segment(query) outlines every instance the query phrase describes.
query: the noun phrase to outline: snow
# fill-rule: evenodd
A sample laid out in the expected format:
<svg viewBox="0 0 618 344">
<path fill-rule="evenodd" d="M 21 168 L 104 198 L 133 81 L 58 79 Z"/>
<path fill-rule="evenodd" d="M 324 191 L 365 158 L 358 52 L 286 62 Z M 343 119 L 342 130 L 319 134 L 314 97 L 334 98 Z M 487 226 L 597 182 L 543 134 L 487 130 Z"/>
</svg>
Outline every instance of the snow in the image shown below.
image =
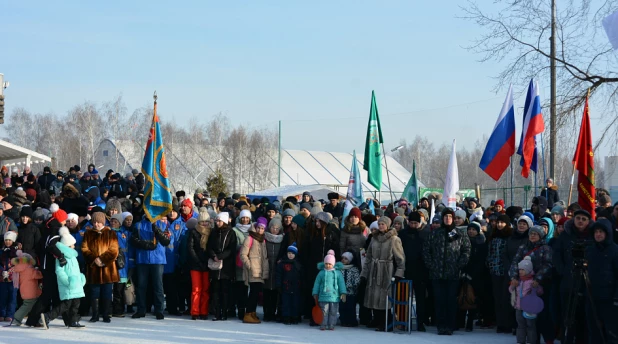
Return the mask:
<svg viewBox="0 0 618 344">
<path fill-rule="evenodd" d="M 245 324 L 236 319 L 220 322 L 198 320 L 194 321 L 187 316 L 182 317 L 166 316 L 165 320 L 159 321 L 149 314 L 146 318 L 137 319 L 125 318 L 112 318 L 112 322 L 108 324 L 102 322 L 90 323 L 85 318 L 81 323 L 87 327 L 81 330 L 64 328 L 62 320 L 58 319 L 51 322 L 49 330 L 39 328 L 17 327 L 0 327 L 0 343 L 44 343 L 48 344 L 63 343 L 145 343 L 151 344 L 200 342 L 207 343 L 274 343 L 289 344 L 322 343 L 338 344 L 353 343 L 413 343 L 417 344 L 432 343 L 447 343 L 468 344 L 490 343 L 494 344 L 507 343 L 511 344 L 515 342 L 514 336 L 507 334 L 496 334 L 494 330 L 484 330 L 476 329 L 470 333 L 458 331 L 452 336 L 437 336 L 435 327 L 429 327 L 426 333 L 413 332 L 409 335 L 405 333 L 379 333 L 361 326 L 357 328 L 336 327 L 334 331 L 320 331 L 318 327 L 310 327 L 306 321 L 298 325 L 285 325 L 277 323 Z"/>
</svg>

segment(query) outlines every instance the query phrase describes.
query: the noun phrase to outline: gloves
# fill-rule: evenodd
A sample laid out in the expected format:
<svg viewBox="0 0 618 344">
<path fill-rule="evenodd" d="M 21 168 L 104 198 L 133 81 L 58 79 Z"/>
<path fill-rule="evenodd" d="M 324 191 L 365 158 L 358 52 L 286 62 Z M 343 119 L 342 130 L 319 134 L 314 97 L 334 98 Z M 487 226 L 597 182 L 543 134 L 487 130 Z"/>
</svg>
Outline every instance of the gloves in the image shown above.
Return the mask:
<svg viewBox="0 0 618 344">
<path fill-rule="evenodd" d="M 464 273 L 461 275 L 461 279 L 467 279 L 465 280 L 471 281 L 472 279 L 472 277 L 468 274 Z"/>
<path fill-rule="evenodd" d="M 346 294 L 342 294 L 340 297 L 341 301 L 345 303 L 346 301 Z"/>
<path fill-rule="evenodd" d="M 395 284 L 399 283 L 402 279 L 401 277 L 395 276 L 394 278 L 394 282 Z"/>
<path fill-rule="evenodd" d="M 67 264 L 67 260 L 63 257 L 59 257 L 61 258 L 58 258 L 59 265 L 62 267 L 63 267 Z"/>
<path fill-rule="evenodd" d="M 152 250 L 156 249 L 156 246 L 154 242 L 153 241 L 149 241 L 146 240 L 142 241 L 142 242 L 144 250 Z"/>
</svg>

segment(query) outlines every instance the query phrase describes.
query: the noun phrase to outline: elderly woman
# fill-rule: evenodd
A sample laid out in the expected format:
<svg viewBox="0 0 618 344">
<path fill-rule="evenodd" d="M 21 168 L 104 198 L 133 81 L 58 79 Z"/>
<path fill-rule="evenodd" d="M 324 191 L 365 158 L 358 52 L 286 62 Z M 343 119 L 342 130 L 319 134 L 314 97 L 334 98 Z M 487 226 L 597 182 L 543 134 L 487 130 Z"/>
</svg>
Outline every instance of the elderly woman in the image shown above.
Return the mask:
<svg viewBox="0 0 618 344">
<path fill-rule="evenodd" d="M 279 293 L 277 290 L 275 283 L 275 274 L 278 257 L 281 248 L 284 235 L 283 236 L 282 224 L 278 217 L 274 217 L 268 224 L 268 229 L 265 233 L 265 237 L 270 275 L 265 280 L 263 294 L 263 299 L 264 321 L 282 320 L 281 307 L 279 300 Z"/>
<path fill-rule="evenodd" d="M 112 299 L 113 283 L 120 281 L 118 270 L 116 266 L 116 259 L 119 253 L 119 247 L 116 233 L 105 225 L 106 219 L 104 213 L 98 212 L 94 212 L 91 217 L 93 226 L 86 231 L 82 245 L 82 251 L 86 265 L 86 276 L 87 282 L 91 287 L 91 294 L 92 316 L 89 322 L 97 322 L 99 318 L 99 314 L 103 316 L 103 321 L 107 323 L 111 322 L 110 316 L 111 312 L 110 308 Z M 99 299 L 102 300 L 100 314 L 99 312 Z"/>
<path fill-rule="evenodd" d="M 259 293 L 262 292 L 264 282 L 269 276 L 269 268 L 266 245 L 264 237 L 264 233 L 267 225 L 267 219 L 263 217 L 259 217 L 253 229 L 249 232 L 249 236 L 245 240 L 241 249 L 240 257 L 243 264 L 243 275 L 245 283 L 250 289 L 248 301 L 245 315 L 243 319 L 243 323 L 261 323 L 256 314 Z"/>
<path fill-rule="evenodd" d="M 366 254 L 361 276 L 361 283 L 366 285 L 364 300 L 365 307 L 372 309 L 377 322 L 377 326 L 376 331 L 386 331 L 385 317 L 386 307 L 385 303 L 391 284 L 391 278 L 395 277 L 396 282 L 404 277 L 405 265 L 405 257 L 401 241 L 395 229 L 391 227 L 391 220 L 387 217 L 381 217 L 378 221 L 378 231 L 372 235 L 372 239 Z"/>
</svg>

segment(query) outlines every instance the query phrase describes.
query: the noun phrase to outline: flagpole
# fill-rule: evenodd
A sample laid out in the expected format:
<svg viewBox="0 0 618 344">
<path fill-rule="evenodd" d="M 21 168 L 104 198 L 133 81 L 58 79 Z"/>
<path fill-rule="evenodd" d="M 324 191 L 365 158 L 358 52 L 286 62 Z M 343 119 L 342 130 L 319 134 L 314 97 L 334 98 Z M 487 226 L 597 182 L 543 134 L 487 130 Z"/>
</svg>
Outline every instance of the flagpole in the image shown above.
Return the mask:
<svg viewBox="0 0 618 344">
<path fill-rule="evenodd" d="M 511 189 L 510 187 L 511 195 L 511 206 L 514 206 L 514 178 L 513 161 L 512 157 L 511 155 L 510 160 L 511 178 Z"/>
<path fill-rule="evenodd" d="M 574 177 L 576 169 L 576 164 L 573 164 L 573 168 L 571 180 L 569 190 L 568 202 L 567 206 L 569 206 L 571 204 L 572 196 L 572 192 L 574 181 Z"/>
<path fill-rule="evenodd" d="M 388 168 L 385 150 L 384 145 L 384 143 L 382 143 L 383 154 L 384 158 L 385 165 L 387 177 L 389 191 L 391 202 L 392 205 L 394 203 L 393 198 L 393 193 L 391 188 L 390 177 L 389 173 Z"/>
<path fill-rule="evenodd" d="M 547 182 L 546 171 L 545 159 L 544 152 L 544 146 L 543 133 L 541 133 L 540 136 L 541 136 L 542 154 L 543 171 L 543 175 L 544 179 L 543 180 L 545 184 Z M 548 199 L 548 187 L 546 187 L 545 198 Z"/>
</svg>

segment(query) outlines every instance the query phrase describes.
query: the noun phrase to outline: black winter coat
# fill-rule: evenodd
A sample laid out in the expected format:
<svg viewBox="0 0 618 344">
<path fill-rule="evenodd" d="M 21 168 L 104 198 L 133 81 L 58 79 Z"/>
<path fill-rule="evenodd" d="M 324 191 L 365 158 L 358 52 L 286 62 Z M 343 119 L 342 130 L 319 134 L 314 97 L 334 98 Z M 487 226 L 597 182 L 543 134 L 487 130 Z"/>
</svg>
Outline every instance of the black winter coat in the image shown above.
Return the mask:
<svg viewBox="0 0 618 344">
<path fill-rule="evenodd" d="M 572 288 L 573 278 L 572 270 L 574 261 L 572 252 L 573 246 L 577 243 L 584 245 L 590 243 L 592 239 L 587 228 L 585 233 L 579 233 L 575 227 L 572 219 L 566 222 L 564 226 L 564 231 L 559 236 L 553 246 L 553 254 L 552 261 L 557 275 L 562 277 L 561 281 L 560 290 L 562 293 L 567 292 Z M 595 223 L 591 222 L 588 228 L 589 228 Z"/>
<path fill-rule="evenodd" d="M 275 285 L 283 294 L 298 294 L 302 291 L 301 284 L 303 280 L 302 270 L 302 266 L 296 259 L 290 260 L 286 257 L 277 264 L 275 278 Z"/>
<path fill-rule="evenodd" d="M 52 184 L 56 177 L 50 173 L 45 173 L 38 178 L 38 183 L 40 186 L 41 190 L 46 190 L 50 191 L 51 187 L 52 189 Z"/>
<path fill-rule="evenodd" d="M 600 243 L 595 243 L 587 247 L 585 252 L 585 256 L 588 261 L 588 270 L 591 287 L 591 294 L 594 300 L 601 301 L 615 302 L 618 301 L 618 246 L 613 241 L 613 235 L 611 225 L 609 221 L 601 219 L 599 222 L 603 221 L 603 225 L 607 227 L 605 231 L 606 233 L 606 239 Z M 592 236 L 595 233 L 591 232 Z"/>
<path fill-rule="evenodd" d="M 25 225 L 20 225 L 18 235 L 18 240 L 16 240 L 22 244 L 22 251 L 29 254 L 36 260 L 38 256 L 36 252 L 37 245 L 38 245 L 41 239 L 41 233 L 38 227 L 33 223 L 31 222 Z"/>
<path fill-rule="evenodd" d="M 540 195 L 546 198 L 547 200 L 548 209 L 550 210 L 553 208 L 554 204 L 560 200 L 558 192 L 558 187 L 555 185 L 551 186 L 548 191 L 545 187 L 542 189 Z"/>
<path fill-rule="evenodd" d="M 322 237 L 320 230 L 316 229 L 314 225 L 308 228 L 312 228 L 307 235 L 308 235 L 308 246 L 309 252 L 307 265 L 307 275 L 312 284 L 319 271 L 317 269 L 317 264 L 324 261 L 324 258 L 327 254 L 329 250 L 333 250 L 337 258 L 341 256 L 339 241 L 338 229 L 332 224 L 328 224 L 324 232 L 326 236 Z"/>
<path fill-rule="evenodd" d="M 506 248 L 503 253 L 502 261 L 504 265 L 504 275 L 508 276 L 511 265 L 517 253 L 520 246 L 525 244 L 528 240 L 528 229 L 524 233 L 520 233 L 517 229 L 514 229 L 512 235 L 507 239 Z"/>
<path fill-rule="evenodd" d="M 208 259 L 209 257 L 207 253 L 208 245 L 206 249 L 202 249 L 200 245 L 201 235 L 196 229 L 191 229 L 188 234 L 187 243 L 188 254 L 189 253 L 188 265 L 189 270 L 193 270 L 200 271 L 204 272 L 209 271 L 208 266 Z"/>
<path fill-rule="evenodd" d="M 207 257 L 212 259 L 216 256 L 219 260 L 223 260 L 223 266 L 221 270 L 213 271 L 210 275 L 211 279 L 216 280 L 232 280 L 235 278 L 236 260 L 236 252 L 237 240 L 232 228 L 226 225 L 223 229 L 215 228 L 211 231 L 207 245 Z"/>
<path fill-rule="evenodd" d="M 38 245 L 37 253 L 40 258 L 40 264 L 43 268 L 42 272 L 45 275 L 55 275 L 55 259 L 64 258 L 64 254 L 54 245 L 61 239 L 58 233 L 59 230 L 62 226 L 60 222 L 53 218 L 52 218 L 44 223 L 44 234 Z"/>
<path fill-rule="evenodd" d="M 429 233 L 426 228 L 417 229 L 413 229 L 407 226 L 398 233 L 398 235 L 401 241 L 405 256 L 405 271 L 404 273 L 405 279 L 410 279 L 414 281 L 425 282 L 429 281 L 429 272 L 426 266 L 423 255 L 423 246 L 425 245 L 426 239 Z"/>
<path fill-rule="evenodd" d="M 467 265 L 461 270 L 471 277 L 473 286 L 489 276 L 489 272 L 486 263 L 488 252 L 488 244 L 484 235 L 479 233 L 476 237 L 470 239 L 471 246 L 470 257 Z M 479 291 L 476 287 L 475 290 Z"/>
</svg>

